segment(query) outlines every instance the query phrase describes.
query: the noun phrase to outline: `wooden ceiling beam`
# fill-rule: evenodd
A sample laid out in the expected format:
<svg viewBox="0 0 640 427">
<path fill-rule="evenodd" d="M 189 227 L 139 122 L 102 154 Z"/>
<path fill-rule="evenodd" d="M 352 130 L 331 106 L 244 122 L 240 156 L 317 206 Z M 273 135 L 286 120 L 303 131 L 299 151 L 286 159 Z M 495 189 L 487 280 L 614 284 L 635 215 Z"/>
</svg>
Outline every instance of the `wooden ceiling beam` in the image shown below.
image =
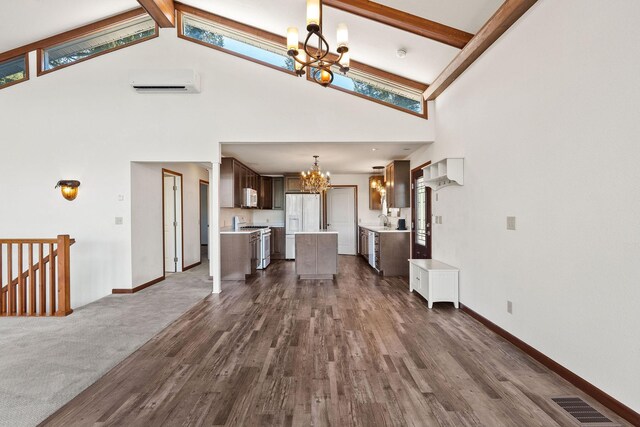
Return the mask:
<svg viewBox="0 0 640 427">
<path fill-rule="evenodd" d="M 175 6 L 173 0 L 138 0 L 138 2 L 156 22 L 160 28 L 171 28 L 175 27 Z"/>
<path fill-rule="evenodd" d="M 459 53 L 445 69 L 435 80 L 424 93 L 425 100 L 434 100 L 450 85 L 504 33 L 531 7 L 538 1 L 536 0 L 506 0 L 498 10 L 463 49 Z"/>
<path fill-rule="evenodd" d="M 324 0 L 322 4 L 350 13 L 384 24 L 461 49 L 465 47 L 469 41 L 473 38 L 472 34 L 414 15 L 374 2 L 363 0 Z"/>
</svg>

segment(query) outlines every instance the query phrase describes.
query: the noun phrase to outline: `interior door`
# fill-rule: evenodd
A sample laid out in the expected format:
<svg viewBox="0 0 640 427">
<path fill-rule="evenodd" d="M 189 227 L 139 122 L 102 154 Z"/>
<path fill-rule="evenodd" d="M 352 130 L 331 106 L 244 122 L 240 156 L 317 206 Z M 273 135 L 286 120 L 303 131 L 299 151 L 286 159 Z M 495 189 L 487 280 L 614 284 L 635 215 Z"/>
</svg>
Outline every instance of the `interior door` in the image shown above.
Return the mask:
<svg viewBox="0 0 640 427">
<path fill-rule="evenodd" d="M 429 259 L 432 257 L 431 252 L 431 189 L 424 185 L 422 168 L 427 165 L 425 164 L 413 170 L 411 174 L 412 182 L 412 204 L 411 202 L 412 216 L 411 232 L 412 242 L 412 253 L 411 257 L 414 259 Z"/>
<path fill-rule="evenodd" d="M 176 177 L 174 176 L 165 175 L 163 188 L 164 206 L 164 258 L 165 271 L 170 272 L 177 272 L 177 227 L 176 204 L 177 204 Z"/>
<path fill-rule="evenodd" d="M 338 254 L 355 255 L 357 250 L 356 246 L 357 233 L 355 213 L 355 190 L 351 187 L 343 188 L 331 188 L 327 193 L 327 226 L 329 230 L 338 231 Z"/>
</svg>

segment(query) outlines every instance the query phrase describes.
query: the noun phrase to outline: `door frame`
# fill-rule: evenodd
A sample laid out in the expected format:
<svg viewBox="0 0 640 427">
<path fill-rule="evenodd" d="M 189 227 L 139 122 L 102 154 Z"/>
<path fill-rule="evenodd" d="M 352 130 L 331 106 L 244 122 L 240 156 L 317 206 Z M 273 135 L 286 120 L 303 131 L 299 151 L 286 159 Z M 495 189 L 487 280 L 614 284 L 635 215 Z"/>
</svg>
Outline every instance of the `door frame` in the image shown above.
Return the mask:
<svg viewBox="0 0 640 427">
<path fill-rule="evenodd" d="M 162 180 L 162 187 L 161 185 L 162 193 L 162 241 L 163 263 L 163 276 L 166 276 L 166 264 L 165 260 L 166 256 L 165 249 L 165 237 L 164 233 L 165 219 L 165 214 L 164 179 L 165 175 L 180 176 L 180 201 L 181 223 L 180 233 L 181 237 L 180 245 L 181 259 L 181 272 L 185 271 L 184 260 L 184 190 L 183 192 L 184 184 L 184 179 L 183 174 L 162 167 L 162 172 L 161 176 Z"/>
<path fill-rule="evenodd" d="M 416 233 L 415 228 L 416 211 L 415 200 L 416 192 L 414 175 L 425 167 L 431 164 L 433 162 L 429 161 L 415 168 L 411 169 L 410 175 L 411 185 L 411 204 L 410 202 L 411 210 L 411 222 L 410 226 L 411 244 L 410 246 L 411 256 L 413 258 Z M 431 222 L 432 212 L 431 188 L 426 186 L 425 191 L 426 191 L 425 198 L 427 200 L 426 207 L 426 216 L 427 224 L 431 224 L 428 228 L 429 233 L 426 237 L 426 248 L 428 257 L 432 257 L 432 226 Z"/>
<path fill-rule="evenodd" d="M 359 244 L 358 223 L 358 185 L 354 184 L 346 184 L 342 185 L 330 185 L 328 189 L 335 188 L 354 188 L 354 219 L 355 253 L 354 257 L 358 255 Z M 323 228 L 326 229 L 327 227 L 327 193 L 325 190 L 322 194 Z"/>
</svg>

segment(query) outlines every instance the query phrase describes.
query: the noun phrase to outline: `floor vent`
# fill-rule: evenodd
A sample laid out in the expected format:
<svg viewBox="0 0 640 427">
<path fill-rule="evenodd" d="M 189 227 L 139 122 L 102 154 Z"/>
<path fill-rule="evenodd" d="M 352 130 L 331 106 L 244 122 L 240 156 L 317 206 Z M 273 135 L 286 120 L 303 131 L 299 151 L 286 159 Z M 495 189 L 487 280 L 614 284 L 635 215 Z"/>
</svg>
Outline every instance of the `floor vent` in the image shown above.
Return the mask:
<svg viewBox="0 0 640 427">
<path fill-rule="evenodd" d="M 572 397 L 560 397 L 552 398 L 552 400 L 573 417 L 578 422 L 580 426 L 603 427 L 620 427 L 620 424 L 614 422 L 605 416 L 582 399 L 573 395 Z"/>
</svg>

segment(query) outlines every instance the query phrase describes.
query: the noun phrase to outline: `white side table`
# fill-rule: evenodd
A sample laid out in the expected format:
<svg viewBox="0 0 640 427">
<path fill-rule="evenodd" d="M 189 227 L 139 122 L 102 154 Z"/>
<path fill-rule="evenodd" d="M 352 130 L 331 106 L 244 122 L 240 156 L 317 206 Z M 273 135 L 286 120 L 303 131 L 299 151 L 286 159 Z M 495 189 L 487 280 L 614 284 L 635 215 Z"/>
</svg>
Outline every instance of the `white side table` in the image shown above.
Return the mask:
<svg viewBox="0 0 640 427">
<path fill-rule="evenodd" d="M 459 269 L 436 260 L 428 259 L 409 259 L 410 267 L 410 278 L 409 283 L 411 292 L 416 291 L 422 295 L 428 302 L 428 308 L 432 308 L 434 302 L 452 302 L 455 308 L 459 308 L 459 287 L 458 283 Z"/>
</svg>

